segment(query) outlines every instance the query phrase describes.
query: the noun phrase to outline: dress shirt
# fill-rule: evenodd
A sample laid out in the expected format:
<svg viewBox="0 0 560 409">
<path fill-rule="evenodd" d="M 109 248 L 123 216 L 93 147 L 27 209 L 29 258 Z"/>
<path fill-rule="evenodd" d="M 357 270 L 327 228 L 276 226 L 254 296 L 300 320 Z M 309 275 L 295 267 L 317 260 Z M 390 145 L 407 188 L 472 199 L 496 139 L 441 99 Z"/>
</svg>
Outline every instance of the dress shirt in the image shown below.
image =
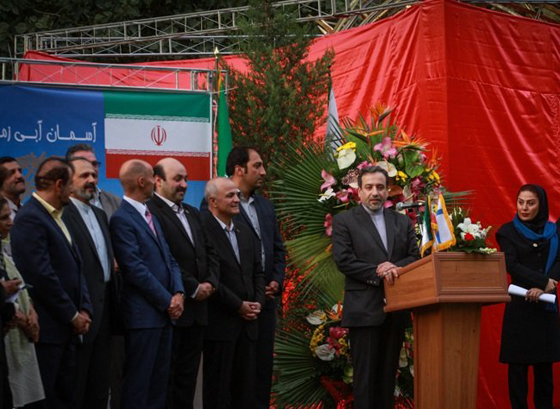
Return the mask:
<svg viewBox="0 0 560 409">
<path fill-rule="evenodd" d="M 185 209 L 180 205 L 173 202 L 162 196 L 156 192 L 155 194 L 169 206 L 175 213 L 185 229 L 194 247 L 194 240 L 191 228 L 185 213 Z"/>
<path fill-rule="evenodd" d="M 262 267 L 264 270 L 265 262 L 265 252 L 264 245 L 261 234 L 257 211 L 255 205 L 255 198 L 251 195 L 247 200 L 241 192 L 239 194 L 240 202 L 243 208 L 249 217 L 249 219 L 254 229 L 257 233 L 261 246 L 261 257 Z"/>
<path fill-rule="evenodd" d="M 156 195 L 173 210 L 185 229 L 194 247 L 195 244 L 191 228 L 185 213 L 185 209 L 181 206 L 169 200 L 156 192 L 155 195 Z M 200 283 L 194 292 L 189 296 L 194 299 L 199 291 Z"/>
<path fill-rule="evenodd" d="M 148 225 L 150 225 L 150 223 L 146 216 L 146 214 L 147 206 L 143 203 L 137 201 L 126 196 L 123 196 L 123 200 L 127 201 L 130 204 L 139 212 Z"/>
<path fill-rule="evenodd" d="M 15 218 L 18 211 L 21 206 L 16 205 L 16 204 L 6 197 L 4 198 L 6 199 L 10 210 L 10 217 L 13 222 Z"/>
<path fill-rule="evenodd" d="M 107 255 L 107 247 L 104 236 L 96 216 L 90 205 L 72 197 L 71 199 L 73 203 L 77 208 L 94 242 L 98 256 L 102 266 L 104 276 L 104 280 L 106 283 L 110 281 L 110 270 L 109 261 Z"/>
<path fill-rule="evenodd" d="M 230 226 L 228 227 L 225 223 L 215 216 L 214 216 L 224 231 L 230 242 L 232 246 L 238 262 L 240 263 L 240 257 L 238 244 L 236 235 L 235 231 L 235 227 L 233 221 L 230 222 Z"/>
<path fill-rule="evenodd" d="M 90 201 L 91 204 L 102 210 L 104 210 L 102 204 L 100 200 L 100 196 L 101 190 L 97 185 L 94 194 L 94 196 Z"/>
<path fill-rule="evenodd" d="M 379 209 L 374 211 L 370 209 L 366 206 L 362 205 L 366 211 L 368 213 L 378 232 L 385 248 L 387 251 L 387 238 L 385 221 L 384 216 L 384 209 L 383 207 Z"/>
<path fill-rule="evenodd" d="M 42 198 L 35 192 L 33 192 L 32 196 L 36 198 L 52 217 L 57 224 L 61 229 L 70 244 L 72 244 L 71 236 L 67 228 L 62 219 L 63 209 L 58 210 L 51 205 Z"/>
</svg>

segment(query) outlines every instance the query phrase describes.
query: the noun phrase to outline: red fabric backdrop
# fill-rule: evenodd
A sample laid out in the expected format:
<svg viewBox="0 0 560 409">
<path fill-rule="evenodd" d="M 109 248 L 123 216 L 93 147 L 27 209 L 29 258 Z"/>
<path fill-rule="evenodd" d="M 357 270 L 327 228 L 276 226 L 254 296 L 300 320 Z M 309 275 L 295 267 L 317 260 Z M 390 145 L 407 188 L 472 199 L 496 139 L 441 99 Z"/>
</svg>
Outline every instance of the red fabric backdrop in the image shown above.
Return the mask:
<svg viewBox="0 0 560 409">
<path fill-rule="evenodd" d="M 400 123 L 437 147 L 442 159 L 442 172 L 445 176 L 445 184 L 452 190 L 473 190 L 472 213 L 486 225 L 499 226 L 512 218 L 515 210 L 515 194 L 520 185 L 529 182 L 539 183 L 548 190 L 552 220 L 556 220 L 559 212 L 560 186 L 560 106 L 560 26 L 552 25 L 488 11 L 448 0 L 428 0 L 384 21 L 317 39 L 310 50 L 309 59 L 313 60 L 331 48 L 337 53 L 331 72 L 340 116 L 357 117 L 358 112 L 367 113 L 368 108 L 378 100 L 394 107 Z M 484 307 L 483 315 L 478 394 L 478 408 L 508 408 L 506 366 L 498 363 L 503 305 Z M 214 58 L 198 60 L 167 62 L 163 65 L 206 68 L 214 68 Z M 245 69 L 243 61 L 239 57 L 225 57 L 236 68 Z M 45 76 L 29 69 L 21 72 L 31 79 Z M 97 83 L 108 83 L 108 74 L 100 73 L 96 78 Z M 42 59 L 53 58 L 37 53 L 29 53 L 28 58 Z M 555 406 L 560 406 L 560 388 L 556 387 Z M 558 383 L 560 376 L 558 364 L 555 375 Z M 320 138 L 325 131 L 323 126 L 317 134 Z"/>
</svg>

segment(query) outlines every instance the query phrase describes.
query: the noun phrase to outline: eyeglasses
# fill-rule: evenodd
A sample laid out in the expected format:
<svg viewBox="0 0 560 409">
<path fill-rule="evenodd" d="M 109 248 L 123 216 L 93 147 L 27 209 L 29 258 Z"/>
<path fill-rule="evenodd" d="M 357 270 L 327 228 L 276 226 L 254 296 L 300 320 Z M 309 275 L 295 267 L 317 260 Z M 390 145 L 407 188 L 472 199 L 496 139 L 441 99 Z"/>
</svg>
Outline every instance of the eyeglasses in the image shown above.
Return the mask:
<svg viewBox="0 0 560 409">
<path fill-rule="evenodd" d="M 91 162 L 94 167 L 99 167 L 103 164 L 102 163 L 101 161 L 96 161 L 98 160 L 94 161 Z"/>
</svg>

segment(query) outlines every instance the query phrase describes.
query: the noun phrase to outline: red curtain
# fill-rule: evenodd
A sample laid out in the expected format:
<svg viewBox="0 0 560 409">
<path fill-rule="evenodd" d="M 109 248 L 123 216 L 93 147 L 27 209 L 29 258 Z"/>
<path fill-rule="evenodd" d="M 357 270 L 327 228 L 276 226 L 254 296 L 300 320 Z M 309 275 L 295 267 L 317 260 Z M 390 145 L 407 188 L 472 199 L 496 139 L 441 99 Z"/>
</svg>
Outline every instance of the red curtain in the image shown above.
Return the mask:
<svg viewBox="0 0 560 409">
<path fill-rule="evenodd" d="M 472 190 L 471 213 L 484 224 L 498 227 L 512 218 L 515 210 L 515 194 L 522 183 L 539 183 L 548 191 L 552 221 L 556 220 L 559 212 L 560 186 L 560 106 L 560 26 L 535 21 L 493 12 L 448 0 L 428 0 L 386 20 L 318 39 L 311 48 L 309 59 L 314 60 L 331 47 L 336 54 L 331 73 L 340 117 L 356 117 L 378 101 L 394 107 L 399 123 L 436 147 L 442 158 L 442 171 L 445 185 L 452 191 Z M 503 305 L 484 307 L 482 327 L 478 395 L 478 408 L 508 408 L 506 365 L 498 364 Z M 151 64 L 214 69 L 214 58 Z M 226 57 L 227 62 L 239 69 L 246 69 L 240 57 Z M 30 80 L 42 76 L 30 69 L 21 71 Z M 39 53 L 29 53 L 28 58 L 42 59 L 53 58 Z M 98 84 L 109 80 L 105 72 L 96 77 Z M 556 387 L 554 403 L 560 406 L 560 388 Z M 556 364 L 556 381 L 560 379 L 560 366 Z M 320 139 L 326 130 L 323 126 L 316 134 Z"/>
</svg>

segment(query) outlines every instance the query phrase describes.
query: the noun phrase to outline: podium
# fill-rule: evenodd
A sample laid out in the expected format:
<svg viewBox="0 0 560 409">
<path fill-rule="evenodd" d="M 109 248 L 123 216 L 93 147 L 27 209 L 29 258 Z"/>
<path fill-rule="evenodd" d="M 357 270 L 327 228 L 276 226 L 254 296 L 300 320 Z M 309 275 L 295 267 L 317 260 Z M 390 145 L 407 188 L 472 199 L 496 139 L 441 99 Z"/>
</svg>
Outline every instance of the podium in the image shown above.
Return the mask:
<svg viewBox="0 0 560 409">
<path fill-rule="evenodd" d="M 441 252 L 432 254 L 405 267 L 393 286 L 385 282 L 386 312 L 408 309 L 413 309 L 414 337 L 414 393 L 415 409 L 419 409 L 476 408 L 476 400 L 480 334 L 481 307 L 486 304 L 506 302 L 510 301 L 507 291 L 507 283 L 504 253 L 497 253 L 488 255 L 453 252 Z"/>
</svg>

